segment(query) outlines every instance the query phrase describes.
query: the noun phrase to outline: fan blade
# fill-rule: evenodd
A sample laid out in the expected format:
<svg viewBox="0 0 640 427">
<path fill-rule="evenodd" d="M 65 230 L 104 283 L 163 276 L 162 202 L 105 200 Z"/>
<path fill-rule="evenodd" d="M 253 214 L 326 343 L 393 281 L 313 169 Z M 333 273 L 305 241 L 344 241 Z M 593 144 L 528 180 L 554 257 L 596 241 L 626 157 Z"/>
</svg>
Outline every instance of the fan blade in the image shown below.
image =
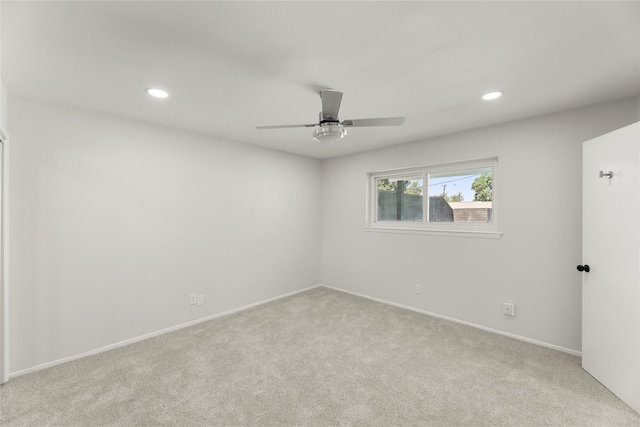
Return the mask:
<svg viewBox="0 0 640 427">
<path fill-rule="evenodd" d="M 392 117 L 388 118 L 376 118 L 366 119 L 344 120 L 341 124 L 346 127 L 360 127 L 383 126 L 399 126 L 403 124 L 406 118 L 403 117 Z"/>
<path fill-rule="evenodd" d="M 291 128 L 312 127 L 316 127 L 316 124 L 304 124 L 300 125 L 285 125 L 265 126 L 257 126 L 256 129 L 272 129 Z"/>
<path fill-rule="evenodd" d="M 322 120 L 331 119 L 337 120 L 343 93 L 341 92 L 329 89 L 324 89 L 320 91 L 320 95 L 322 100 Z"/>
</svg>

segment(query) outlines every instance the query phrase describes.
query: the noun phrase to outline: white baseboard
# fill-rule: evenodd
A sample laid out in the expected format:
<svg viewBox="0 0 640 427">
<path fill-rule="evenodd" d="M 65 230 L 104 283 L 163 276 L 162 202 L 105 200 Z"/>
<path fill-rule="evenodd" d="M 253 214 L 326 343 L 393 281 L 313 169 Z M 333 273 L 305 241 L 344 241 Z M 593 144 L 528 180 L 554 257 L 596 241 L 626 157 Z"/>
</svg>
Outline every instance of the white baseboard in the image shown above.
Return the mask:
<svg viewBox="0 0 640 427">
<path fill-rule="evenodd" d="M 43 369 L 51 367 L 82 358 L 138 342 L 164 334 L 188 327 L 213 319 L 225 316 L 248 309 L 303 292 L 322 286 L 323 285 L 316 285 L 310 287 L 292 292 L 237 308 L 184 323 L 129 339 L 75 355 L 63 358 L 18 371 L 9 374 L 9 378 L 13 378 Z"/>
<path fill-rule="evenodd" d="M 490 328 L 479 325 L 469 322 L 441 315 L 412 307 L 361 294 L 354 292 L 326 285 L 319 285 L 327 288 L 346 293 L 378 302 L 390 305 L 409 310 L 434 317 L 473 327 L 479 329 L 496 334 L 505 336 L 558 351 L 576 356 L 581 357 L 581 352 L 567 348 L 529 338 Z"/>
</svg>

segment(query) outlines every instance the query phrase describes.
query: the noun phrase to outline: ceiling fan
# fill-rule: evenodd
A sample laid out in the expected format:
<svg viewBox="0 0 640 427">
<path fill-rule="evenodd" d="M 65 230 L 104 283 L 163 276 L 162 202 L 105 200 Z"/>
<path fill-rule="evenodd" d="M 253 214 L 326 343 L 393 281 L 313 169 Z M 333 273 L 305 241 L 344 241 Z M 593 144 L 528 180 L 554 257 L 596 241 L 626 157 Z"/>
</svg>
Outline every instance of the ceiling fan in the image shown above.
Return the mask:
<svg viewBox="0 0 640 427">
<path fill-rule="evenodd" d="M 338 115 L 343 93 L 332 89 L 323 89 L 319 91 L 322 102 L 322 110 L 319 114 L 319 122 L 315 124 L 289 125 L 263 126 L 256 127 L 256 129 L 275 129 L 305 127 L 316 127 L 313 133 L 313 138 L 323 145 L 330 145 L 342 139 L 347 133 L 346 127 L 398 126 L 402 125 L 405 121 L 405 117 L 371 118 L 367 119 L 339 120 Z"/>
</svg>

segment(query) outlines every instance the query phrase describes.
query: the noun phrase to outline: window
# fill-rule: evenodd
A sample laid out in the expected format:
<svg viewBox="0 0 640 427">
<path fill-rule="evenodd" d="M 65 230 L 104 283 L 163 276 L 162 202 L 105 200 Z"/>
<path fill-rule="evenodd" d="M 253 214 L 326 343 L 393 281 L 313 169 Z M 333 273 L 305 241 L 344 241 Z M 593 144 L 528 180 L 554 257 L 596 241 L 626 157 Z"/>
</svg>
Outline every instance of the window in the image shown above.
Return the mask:
<svg viewBox="0 0 640 427">
<path fill-rule="evenodd" d="M 497 159 L 484 160 L 397 170 L 369 174 L 367 231 L 415 232 L 430 234 L 496 238 L 500 236 L 497 230 L 496 213 Z"/>
<path fill-rule="evenodd" d="M 376 178 L 377 198 L 377 221 L 404 221 L 421 222 L 423 218 L 422 200 L 423 198 L 423 183 L 424 181 L 422 176 L 415 176 L 395 177 L 392 176 Z"/>
</svg>

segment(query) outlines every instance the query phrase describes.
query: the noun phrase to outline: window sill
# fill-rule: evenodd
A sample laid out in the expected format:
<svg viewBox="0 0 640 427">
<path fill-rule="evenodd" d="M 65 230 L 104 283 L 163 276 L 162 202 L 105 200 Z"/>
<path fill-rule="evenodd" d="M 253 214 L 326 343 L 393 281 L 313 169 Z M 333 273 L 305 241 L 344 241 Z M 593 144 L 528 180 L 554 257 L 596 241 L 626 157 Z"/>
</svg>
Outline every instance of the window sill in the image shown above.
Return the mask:
<svg viewBox="0 0 640 427">
<path fill-rule="evenodd" d="M 464 230 L 443 230 L 420 228 L 402 228 L 370 226 L 366 226 L 362 228 L 366 232 L 394 233 L 399 234 L 415 234 L 439 236 L 471 238 L 492 239 L 497 239 L 501 238 L 502 232 L 492 231 Z"/>
</svg>

